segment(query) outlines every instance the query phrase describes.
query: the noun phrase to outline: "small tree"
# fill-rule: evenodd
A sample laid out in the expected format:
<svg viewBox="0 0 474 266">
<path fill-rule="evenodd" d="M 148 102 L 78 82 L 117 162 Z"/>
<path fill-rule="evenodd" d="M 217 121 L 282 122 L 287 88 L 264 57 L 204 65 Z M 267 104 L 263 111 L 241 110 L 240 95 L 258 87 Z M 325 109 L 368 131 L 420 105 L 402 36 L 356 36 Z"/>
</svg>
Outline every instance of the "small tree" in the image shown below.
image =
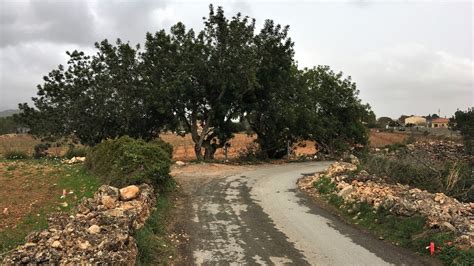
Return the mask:
<svg viewBox="0 0 474 266">
<path fill-rule="evenodd" d="M 394 122 L 391 118 L 387 117 L 381 117 L 377 119 L 377 127 L 381 128 L 385 128 L 388 124 L 389 126 Z"/>
<path fill-rule="evenodd" d="M 467 154 L 472 155 L 474 154 L 474 109 L 469 107 L 467 111 L 456 111 L 454 116 L 449 120 L 449 125 L 450 129 L 459 131 L 463 137 L 465 145 L 465 149 Z"/>
</svg>

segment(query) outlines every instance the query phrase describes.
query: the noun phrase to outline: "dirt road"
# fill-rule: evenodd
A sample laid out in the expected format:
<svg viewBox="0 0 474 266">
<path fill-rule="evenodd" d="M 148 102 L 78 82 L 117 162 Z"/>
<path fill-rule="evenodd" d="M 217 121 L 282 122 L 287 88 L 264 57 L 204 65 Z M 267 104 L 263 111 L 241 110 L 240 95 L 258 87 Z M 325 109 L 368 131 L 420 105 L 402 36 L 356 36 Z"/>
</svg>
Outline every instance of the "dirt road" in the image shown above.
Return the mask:
<svg viewBox="0 0 474 266">
<path fill-rule="evenodd" d="M 281 164 L 247 167 L 229 167 L 219 172 L 219 176 L 206 176 L 205 171 L 193 169 L 176 173 L 176 177 L 181 184 L 187 197 L 180 211 L 184 229 L 190 236 L 190 241 L 182 250 L 183 263 L 203 265 L 228 264 L 245 264 L 278 265 L 285 264 L 308 265 L 347 265 L 424 264 L 420 259 L 408 252 L 365 233 L 341 221 L 338 217 L 319 207 L 297 190 L 296 180 L 303 175 L 323 170 L 329 164 L 324 162 Z"/>
</svg>

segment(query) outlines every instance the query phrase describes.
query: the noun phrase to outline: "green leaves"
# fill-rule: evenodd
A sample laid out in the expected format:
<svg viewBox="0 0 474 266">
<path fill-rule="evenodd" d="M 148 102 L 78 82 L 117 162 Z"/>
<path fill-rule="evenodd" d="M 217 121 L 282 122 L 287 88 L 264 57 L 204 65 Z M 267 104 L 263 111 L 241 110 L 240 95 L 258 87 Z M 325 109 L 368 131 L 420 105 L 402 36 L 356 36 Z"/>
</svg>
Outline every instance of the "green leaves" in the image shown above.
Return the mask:
<svg viewBox="0 0 474 266">
<path fill-rule="evenodd" d="M 320 66 L 310 69 L 305 69 L 302 78 L 307 85 L 306 92 L 308 102 L 307 106 L 309 114 L 308 119 L 311 125 L 308 129 L 312 135 L 312 139 L 316 141 L 319 149 L 332 155 L 336 155 L 348 149 L 355 144 L 366 144 L 368 139 L 368 132 L 365 125 L 369 120 L 373 120 L 374 116 L 370 109 L 370 105 L 363 105 L 358 97 L 358 91 L 355 83 L 353 83 L 350 77 L 344 78 L 342 73 L 335 73 L 327 66 Z"/>
<path fill-rule="evenodd" d="M 461 135 L 462 135 L 464 140 L 466 153 L 471 155 L 474 154 L 474 109 L 470 108 L 466 111 L 457 110 L 454 116 L 449 120 L 449 126 L 451 129 L 460 131 Z"/>
<path fill-rule="evenodd" d="M 319 66 L 311 69 L 299 70 L 294 59 L 294 43 L 288 35 L 289 28 L 267 19 L 259 33 L 255 34 L 255 20 L 239 13 L 230 18 L 226 17 L 222 7 L 215 8 L 210 4 L 209 16 L 203 20 L 204 28 L 200 31 L 188 30 L 182 22 L 172 26 L 169 33 L 164 30 L 147 34 L 143 50 L 119 39 L 114 44 L 106 40 L 94 43 L 97 50 L 95 55 L 87 55 L 80 51 L 67 52 L 69 59 L 66 66 L 61 65 L 44 77 L 44 83 L 38 86 L 38 97 L 33 98 L 34 108 L 24 104 L 19 105 L 22 112 L 20 120 L 28 125 L 34 134 L 48 138 L 68 136 L 76 136 L 83 144 L 94 145 L 105 139 L 127 135 L 135 138 L 152 139 L 161 131 L 168 130 L 181 134 L 190 133 L 195 144 L 195 151 L 198 159 L 213 159 L 216 149 L 223 147 L 240 128 L 237 121 L 246 122 L 257 137 L 263 157 L 280 158 L 286 154 L 286 145 L 302 139 L 314 139 L 327 152 L 334 153 L 356 143 L 364 143 L 368 140 L 364 124 L 375 119 L 370 107 L 360 102 L 355 83 L 341 73 L 336 73 L 326 66 Z"/>
</svg>

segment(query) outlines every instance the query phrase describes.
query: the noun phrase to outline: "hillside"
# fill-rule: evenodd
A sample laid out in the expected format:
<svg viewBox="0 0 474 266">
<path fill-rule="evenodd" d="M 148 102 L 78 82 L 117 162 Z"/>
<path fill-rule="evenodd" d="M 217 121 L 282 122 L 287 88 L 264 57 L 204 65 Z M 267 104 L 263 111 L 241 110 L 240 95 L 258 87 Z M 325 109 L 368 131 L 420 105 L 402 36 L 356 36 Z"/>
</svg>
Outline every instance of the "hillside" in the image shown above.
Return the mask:
<svg viewBox="0 0 474 266">
<path fill-rule="evenodd" d="M 15 114 L 20 113 L 20 110 L 16 109 L 10 109 L 6 110 L 0 111 L 0 118 L 2 117 L 6 117 L 11 116 Z"/>
</svg>

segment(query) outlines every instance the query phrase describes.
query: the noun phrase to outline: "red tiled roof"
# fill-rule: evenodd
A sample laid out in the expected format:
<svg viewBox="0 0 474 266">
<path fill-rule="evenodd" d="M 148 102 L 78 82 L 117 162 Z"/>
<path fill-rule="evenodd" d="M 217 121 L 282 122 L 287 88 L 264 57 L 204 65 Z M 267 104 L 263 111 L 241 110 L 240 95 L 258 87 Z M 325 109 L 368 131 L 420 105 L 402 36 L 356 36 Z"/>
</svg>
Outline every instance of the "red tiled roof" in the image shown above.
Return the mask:
<svg viewBox="0 0 474 266">
<path fill-rule="evenodd" d="M 437 119 L 433 119 L 432 122 L 433 123 L 448 123 L 449 121 L 449 119 L 445 118 L 435 118 Z"/>
</svg>

